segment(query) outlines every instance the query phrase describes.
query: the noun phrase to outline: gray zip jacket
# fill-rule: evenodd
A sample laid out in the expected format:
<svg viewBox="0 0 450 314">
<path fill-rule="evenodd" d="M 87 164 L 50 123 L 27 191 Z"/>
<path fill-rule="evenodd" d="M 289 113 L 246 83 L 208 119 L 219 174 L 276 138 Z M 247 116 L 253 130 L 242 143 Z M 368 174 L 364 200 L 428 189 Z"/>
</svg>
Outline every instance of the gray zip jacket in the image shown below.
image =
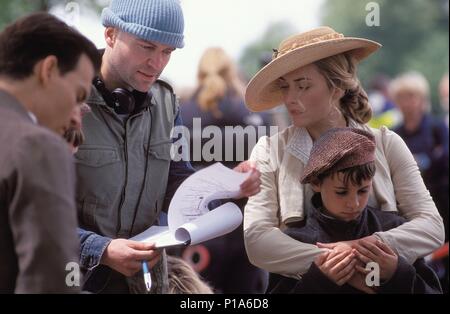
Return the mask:
<svg viewBox="0 0 450 314">
<path fill-rule="evenodd" d="M 107 105 L 95 86 L 87 103 L 91 106 L 92 112 L 85 115 L 83 119 L 83 129 L 86 139 L 76 155 L 77 189 L 76 200 L 80 227 L 79 232 L 81 244 L 80 264 L 85 274 L 84 289 L 93 292 L 145 292 L 141 273 L 136 274 L 133 278 L 127 278 L 99 263 L 104 250 L 113 238 L 129 238 L 141 232 L 156 223 L 164 201 L 171 164 L 170 151 L 172 142 L 171 133 L 178 110 L 178 103 L 170 85 L 158 80 L 151 88 L 152 97 L 148 97 L 139 112 L 130 116 L 124 121 Z M 159 262 L 151 271 L 154 280 L 153 293 L 163 293 L 167 291 L 167 273 L 164 252 Z"/>
</svg>

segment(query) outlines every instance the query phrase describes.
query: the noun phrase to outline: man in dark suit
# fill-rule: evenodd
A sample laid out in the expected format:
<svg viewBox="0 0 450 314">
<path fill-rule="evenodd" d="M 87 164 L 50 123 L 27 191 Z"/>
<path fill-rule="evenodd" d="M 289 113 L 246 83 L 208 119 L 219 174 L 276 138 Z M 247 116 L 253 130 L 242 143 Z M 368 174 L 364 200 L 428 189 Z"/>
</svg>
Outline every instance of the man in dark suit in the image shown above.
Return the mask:
<svg viewBox="0 0 450 314">
<path fill-rule="evenodd" d="M 61 136 L 69 126 L 71 113 L 76 106 L 80 106 L 89 94 L 91 82 L 100 65 L 100 60 L 94 45 L 79 33 L 51 15 L 44 13 L 37 13 L 18 20 L 4 29 L 0 35 L 0 246 L 0 293 L 71 293 L 80 291 L 74 275 L 69 272 L 75 269 L 70 262 L 78 262 L 79 244 L 76 231 L 77 223 L 74 194 L 75 190 L 74 167 L 70 151 Z"/>
</svg>

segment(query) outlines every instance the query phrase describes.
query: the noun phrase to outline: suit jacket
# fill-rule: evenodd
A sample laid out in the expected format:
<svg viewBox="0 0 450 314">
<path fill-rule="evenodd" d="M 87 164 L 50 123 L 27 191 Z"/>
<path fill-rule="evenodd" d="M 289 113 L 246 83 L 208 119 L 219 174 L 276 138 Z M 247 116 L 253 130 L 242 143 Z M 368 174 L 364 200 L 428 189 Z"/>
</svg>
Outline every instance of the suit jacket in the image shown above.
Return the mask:
<svg viewBox="0 0 450 314">
<path fill-rule="evenodd" d="M 33 123 L 25 108 L 12 95 L 0 90 L 0 265 L 0 293 L 65 293 L 78 292 L 76 276 L 76 265 L 67 263 L 78 261 L 79 245 L 76 231 L 77 223 L 75 204 L 75 179 L 73 160 L 66 143 L 54 133 Z"/>
</svg>

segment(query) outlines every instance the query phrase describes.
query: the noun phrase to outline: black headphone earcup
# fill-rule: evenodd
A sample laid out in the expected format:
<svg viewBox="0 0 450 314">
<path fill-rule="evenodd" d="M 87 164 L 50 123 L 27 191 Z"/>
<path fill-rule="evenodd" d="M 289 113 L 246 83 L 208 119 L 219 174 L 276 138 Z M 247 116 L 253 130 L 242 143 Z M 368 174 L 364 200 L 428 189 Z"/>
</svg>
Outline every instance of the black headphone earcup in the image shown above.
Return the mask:
<svg viewBox="0 0 450 314">
<path fill-rule="evenodd" d="M 131 114 L 136 112 L 142 109 L 144 104 L 151 103 L 146 101 L 150 94 L 136 91 L 129 91 L 122 88 L 118 88 L 111 92 L 107 89 L 103 81 L 98 77 L 93 79 L 93 84 L 102 96 L 106 104 L 111 108 L 118 114 Z"/>
<path fill-rule="evenodd" d="M 106 87 L 103 81 L 98 77 L 97 77 L 93 79 L 93 84 L 99 93 L 100 93 L 106 104 L 114 110 L 116 108 L 114 96 L 112 94 Z"/>
<path fill-rule="evenodd" d="M 125 89 L 120 88 L 116 88 L 112 93 L 115 103 L 117 109 L 116 112 L 120 114 L 126 114 L 133 113 L 135 110 L 135 106 L 136 104 L 135 99 L 133 93 Z"/>
</svg>

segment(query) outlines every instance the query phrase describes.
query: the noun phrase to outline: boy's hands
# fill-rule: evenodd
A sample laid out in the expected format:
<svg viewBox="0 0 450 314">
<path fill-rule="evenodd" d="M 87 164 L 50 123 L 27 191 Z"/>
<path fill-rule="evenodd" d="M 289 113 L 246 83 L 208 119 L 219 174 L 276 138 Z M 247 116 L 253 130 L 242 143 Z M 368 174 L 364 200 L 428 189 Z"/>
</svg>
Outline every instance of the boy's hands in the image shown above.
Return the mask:
<svg viewBox="0 0 450 314">
<path fill-rule="evenodd" d="M 324 274 L 331 280 L 340 286 L 346 283 L 361 291 L 368 293 L 375 293 L 375 289 L 371 287 L 367 286 L 365 279 L 369 271 L 363 266 L 370 262 L 374 262 L 379 265 L 380 273 L 380 279 L 386 281 L 390 279 L 396 271 L 398 262 L 398 256 L 391 248 L 373 235 L 356 240 L 331 243 L 317 243 L 319 248 L 325 248 L 331 250 L 320 255 L 316 258 L 315 263 Z"/>
<path fill-rule="evenodd" d="M 356 261 L 354 253 L 352 250 L 346 251 L 334 251 L 326 252 L 318 256 L 314 262 L 324 275 L 328 277 L 332 281 L 338 285 L 341 286 L 347 282 L 355 273 L 355 267 Z"/>
</svg>

